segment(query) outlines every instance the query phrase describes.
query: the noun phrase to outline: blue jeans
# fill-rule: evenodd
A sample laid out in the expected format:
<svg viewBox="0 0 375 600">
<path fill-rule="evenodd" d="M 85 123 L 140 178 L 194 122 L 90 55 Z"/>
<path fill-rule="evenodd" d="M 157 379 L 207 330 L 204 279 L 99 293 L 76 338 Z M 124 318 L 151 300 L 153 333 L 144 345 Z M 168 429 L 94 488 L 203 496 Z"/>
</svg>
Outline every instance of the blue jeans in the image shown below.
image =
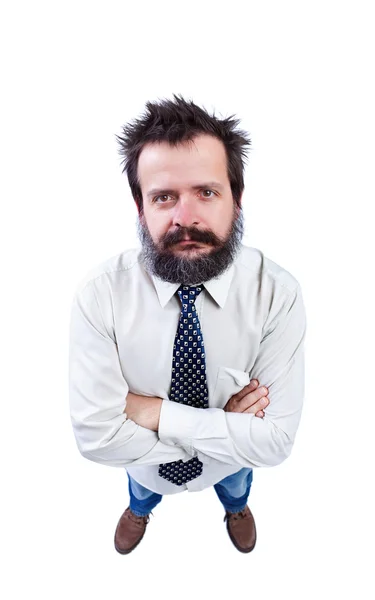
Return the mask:
<svg viewBox="0 0 375 600">
<path fill-rule="evenodd" d="M 237 472 L 223 479 L 213 486 L 218 497 L 226 511 L 233 512 L 238 512 L 244 509 L 247 503 L 253 477 L 253 470 L 250 468 L 242 468 Z M 163 496 L 148 489 L 137 482 L 127 473 L 129 479 L 128 484 L 131 511 L 138 516 L 144 516 L 150 513 L 155 506 L 161 501 Z"/>
</svg>

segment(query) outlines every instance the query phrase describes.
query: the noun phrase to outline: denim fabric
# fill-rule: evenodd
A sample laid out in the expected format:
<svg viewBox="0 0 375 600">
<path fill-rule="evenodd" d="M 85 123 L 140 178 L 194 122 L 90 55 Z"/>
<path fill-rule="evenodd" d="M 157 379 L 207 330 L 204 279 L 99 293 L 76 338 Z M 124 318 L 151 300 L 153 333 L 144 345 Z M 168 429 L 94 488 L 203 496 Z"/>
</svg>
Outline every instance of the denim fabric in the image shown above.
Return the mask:
<svg viewBox="0 0 375 600">
<path fill-rule="evenodd" d="M 249 468 L 243 468 L 235 473 L 228 476 L 216 484 L 214 486 L 215 491 L 225 510 L 232 512 L 238 512 L 244 509 L 247 503 L 253 478 L 253 469 Z"/>
<path fill-rule="evenodd" d="M 237 472 L 228 476 L 213 486 L 218 497 L 226 511 L 233 512 L 239 512 L 245 508 L 249 495 L 253 477 L 253 470 L 250 468 L 242 468 Z M 130 499 L 130 508 L 132 512 L 138 516 L 143 516 L 149 514 L 153 509 L 162 499 L 162 495 L 149 490 L 137 482 L 127 472 L 128 478 L 128 487 Z"/>
</svg>

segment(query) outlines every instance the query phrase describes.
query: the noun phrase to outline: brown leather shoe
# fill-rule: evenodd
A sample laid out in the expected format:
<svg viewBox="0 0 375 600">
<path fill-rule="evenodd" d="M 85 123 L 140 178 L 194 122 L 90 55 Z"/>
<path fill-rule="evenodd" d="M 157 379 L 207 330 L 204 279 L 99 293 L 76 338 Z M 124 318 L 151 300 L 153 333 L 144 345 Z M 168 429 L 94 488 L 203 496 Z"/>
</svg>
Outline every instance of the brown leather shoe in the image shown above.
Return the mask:
<svg viewBox="0 0 375 600">
<path fill-rule="evenodd" d="M 128 507 L 122 515 L 117 525 L 114 540 L 115 547 L 118 552 L 122 554 L 130 553 L 140 542 L 144 535 L 146 527 L 150 519 L 149 514 L 141 517 L 134 514 Z"/>
<path fill-rule="evenodd" d="M 226 512 L 224 519 L 227 523 L 227 530 L 230 538 L 236 548 L 241 552 L 247 553 L 253 550 L 256 543 L 256 528 L 254 518 L 248 506 L 246 506 L 242 511 L 235 513 Z"/>
</svg>

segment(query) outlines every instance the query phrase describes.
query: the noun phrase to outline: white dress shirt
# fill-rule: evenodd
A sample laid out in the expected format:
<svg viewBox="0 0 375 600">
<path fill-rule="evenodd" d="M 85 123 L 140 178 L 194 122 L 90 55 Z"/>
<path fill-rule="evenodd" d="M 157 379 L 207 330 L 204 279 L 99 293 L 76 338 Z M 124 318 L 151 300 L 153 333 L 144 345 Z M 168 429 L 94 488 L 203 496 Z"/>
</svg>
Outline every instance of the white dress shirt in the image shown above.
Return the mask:
<svg viewBox="0 0 375 600">
<path fill-rule="evenodd" d="M 304 396 L 304 341 L 306 330 L 306 316 L 300 285 L 292 274 L 268 258 L 258 249 L 241 244 L 241 249 L 231 267 L 218 278 L 206 281 L 195 303 L 204 340 L 209 408 L 197 408 L 169 400 L 172 372 L 173 345 L 182 307 L 177 292 L 180 284 L 168 283 L 148 273 L 140 259 L 140 247 L 123 251 L 90 270 L 77 286 L 71 308 L 69 359 L 69 394 L 71 421 L 78 449 L 85 458 L 104 465 L 125 468 L 134 479 L 152 491 L 163 494 L 203 490 L 242 468 L 269 467 L 280 464 L 290 455 L 300 420 Z M 268 388 L 270 401 L 263 419 L 250 414 L 223 411 L 230 397 L 240 391 L 253 377 Z M 141 395 L 163 398 L 158 432 L 147 429 L 126 418 L 124 411 L 128 391 Z M 196 455 L 203 463 L 203 474 L 179 487 L 158 475 L 159 464 L 180 460 L 186 461 Z"/>
</svg>

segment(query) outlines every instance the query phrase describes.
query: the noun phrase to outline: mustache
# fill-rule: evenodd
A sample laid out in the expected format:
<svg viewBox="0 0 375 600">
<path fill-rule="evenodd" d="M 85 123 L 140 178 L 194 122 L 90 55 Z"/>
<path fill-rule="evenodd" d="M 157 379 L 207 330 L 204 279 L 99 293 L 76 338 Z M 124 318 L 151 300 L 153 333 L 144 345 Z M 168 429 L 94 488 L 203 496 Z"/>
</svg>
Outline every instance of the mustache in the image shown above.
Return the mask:
<svg viewBox="0 0 375 600">
<path fill-rule="evenodd" d="M 197 229 L 192 229 L 182 228 L 177 231 L 167 234 L 164 239 L 163 242 L 164 247 L 167 248 L 182 241 L 187 237 L 188 237 L 190 241 L 194 241 L 204 243 L 211 244 L 215 246 L 220 245 L 220 241 L 218 237 L 212 232 L 208 231 L 201 231 Z"/>
<path fill-rule="evenodd" d="M 138 235 L 142 246 L 140 258 L 144 265 L 145 270 L 155 275 L 161 279 L 173 283 L 182 282 L 186 285 L 195 285 L 217 277 L 227 269 L 241 249 L 241 240 L 244 232 L 242 211 L 237 215 L 233 214 L 231 230 L 226 237 L 218 237 L 212 230 L 202 230 L 196 227 L 179 227 L 175 230 L 166 232 L 164 238 L 162 234 L 155 243 L 148 229 L 146 220 L 139 215 L 136 223 Z M 188 236 L 191 241 L 212 244 L 215 248 L 191 258 L 183 253 L 179 256 L 167 247 L 178 243 Z"/>
</svg>

